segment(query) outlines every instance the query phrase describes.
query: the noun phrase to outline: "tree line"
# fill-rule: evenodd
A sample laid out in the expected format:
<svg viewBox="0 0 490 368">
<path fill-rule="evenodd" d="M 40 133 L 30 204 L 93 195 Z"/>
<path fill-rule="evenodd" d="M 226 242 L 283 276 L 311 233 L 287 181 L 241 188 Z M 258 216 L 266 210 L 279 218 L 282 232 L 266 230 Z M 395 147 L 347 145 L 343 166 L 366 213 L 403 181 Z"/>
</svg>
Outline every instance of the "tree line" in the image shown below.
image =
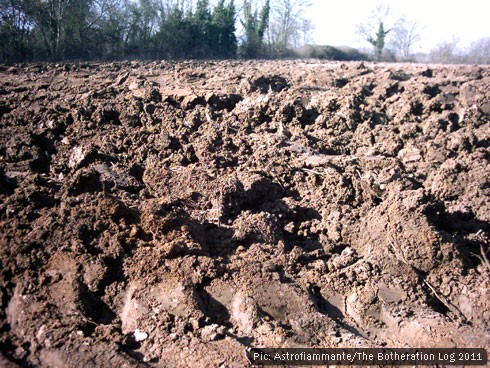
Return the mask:
<svg viewBox="0 0 490 368">
<path fill-rule="evenodd" d="M 307 4 L 306 0 L 271 0 L 243 0 L 239 5 L 233 0 L 216 0 L 213 5 L 207 0 L 1 0 L 0 5 L 0 61 L 84 59 L 112 59 L 138 57 L 157 58 L 232 58 L 238 56 L 249 58 L 269 56 L 283 56 L 289 48 L 297 46 L 299 39 L 309 31 L 308 22 L 301 18 L 301 12 Z"/>
<path fill-rule="evenodd" d="M 303 11 L 311 4 L 309 0 L 214 0 L 211 5 L 210 0 L 0 0 L 0 62 L 13 62 L 39 60 L 105 60 L 135 58 L 245 58 L 308 57 L 338 60 L 364 60 L 442 62 L 490 63 L 490 43 L 488 38 L 475 42 L 467 52 L 458 51 L 455 41 L 441 43 L 427 55 L 413 55 L 414 47 L 421 39 L 417 22 L 404 16 L 394 19 L 387 6 L 377 6 L 363 24 L 358 24 L 358 32 L 371 47 L 372 52 L 345 47 L 319 46 L 309 45 L 309 37 L 313 28 L 310 21 L 303 17 Z"/>
<path fill-rule="evenodd" d="M 1 59 L 14 61 L 34 59 L 48 60 L 71 59 L 108 59 L 134 57 L 156 57 L 167 58 L 198 57 L 225 58 L 235 56 L 237 48 L 237 39 L 235 34 L 236 8 L 233 0 L 220 0 L 212 7 L 207 0 L 190 1 L 176 0 L 2 0 L 0 7 L 0 45 Z"/>
</svg>

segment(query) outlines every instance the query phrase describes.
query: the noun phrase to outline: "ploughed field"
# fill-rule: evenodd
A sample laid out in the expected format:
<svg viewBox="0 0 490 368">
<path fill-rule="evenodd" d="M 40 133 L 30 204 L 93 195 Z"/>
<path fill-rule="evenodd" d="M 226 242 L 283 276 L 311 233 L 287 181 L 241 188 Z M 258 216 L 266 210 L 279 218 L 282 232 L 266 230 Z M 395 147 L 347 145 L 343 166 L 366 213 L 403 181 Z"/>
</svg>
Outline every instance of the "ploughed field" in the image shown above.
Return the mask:
<svg viewBox="0 0 490 368">
<path fill-rule="evenodd" d="M 490 67 L 290 61 L 219 61 L 213 62 L 137 62 L 82 64 L 31 64 L 0 68 L 0 363 L 6 366 L 61 367 L 210 367 L 247 366 L 246 347 L 490 347 L 490 295 L 490 192 L 489 177 Z"/>
</svg>

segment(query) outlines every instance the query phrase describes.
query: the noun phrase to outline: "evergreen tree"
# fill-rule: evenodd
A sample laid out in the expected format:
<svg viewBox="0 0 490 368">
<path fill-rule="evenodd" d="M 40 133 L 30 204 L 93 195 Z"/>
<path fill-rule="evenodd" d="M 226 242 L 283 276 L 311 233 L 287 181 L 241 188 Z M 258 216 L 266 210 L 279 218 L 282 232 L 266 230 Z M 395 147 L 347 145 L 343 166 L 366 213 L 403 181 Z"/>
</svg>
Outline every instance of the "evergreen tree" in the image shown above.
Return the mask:
<svg viewBox="0 0 490 368">
<path fill-rule="evenodd" d="M 236 56 L 237 40 L 235 34 L 235 22 L 236 12 L 234 2 L 233 0 L 230 1 L 228 5 L 225 5 L 225 0 L 219 0 L 216 6 L 214 7 L 212 17 L 212 24 L 211 39 L 212 47 L 215 56 L 219 57 L 230 58 Z"/>
<path fill-rule="evenodd" d="M 181 58 L 189 55 L 189 51 L 193 45 L 192 24 L 191 20 L 192 14 L 185 14 L 185 10 L 181 4 L 175 3 L 168 11 L 167 16 L 160 22 L 159 31 L 156 36 L 158 48 L 158 53 L 160 56 L 172 58 Z"/>
<path fill-rule="evenodd" d="M 270 1 L 267 0 L 260 12 L 260 15 L 257 9 L 253 10 L 251 0 L 245 0 L 244 5 L 244 20 L 241 21 L 245 31 L 245 40 L 243 46 L 244 56 L 246 57 L 253 58 L 258 57 L 263 55 L 263 38 L 269 23 L 270 7 Z"/>
<path fill-rule="evenodd" d="M 164 57 L 173 58 L 196 57 L 214 57 L 229 58 L 236 56 L 237 40 L 235 34 L 236 8 L 233 0 L 217 0 L 216 5 L 211 8 L 209 0 L 196 0 L 194 9 L 190 0 L 0 0 L 0 61 L 22 61 L 28 58 L 57 60 L 62 59 L 84 59 L 124 57 Z M 268 8 L 264 7 L 260 15 L 255 14 L 254 27 L 255 36 L 250 36 L 251 43 L 258 51 L 268 19 Z"/>
<path fill-rule="evenodd" d="M 191 55 L 197 57 L 204 57 L 209 54 L 212 47 L 211 44 L 211 19 L 212 21 L 211 13 L 209 9 L 209 0 L 197 0 L 196 9 L 192 16 L 192 35 L 193 45 L 190 51 Z"/>
<path fill-rule="evenodd" d="M 386 35 L 391 31 L 389 30 L 385 31 L 383 22 L 379 22 L 379 25 L 377 33 L 375 38 L 371 37 L 368 38 L 368 42 L 372 44 L 374 46 L 375 50 L 375 57 L 377 61 L 381 60 L 382 54 L 385 45 L 385 41 Z"/>
</svg>

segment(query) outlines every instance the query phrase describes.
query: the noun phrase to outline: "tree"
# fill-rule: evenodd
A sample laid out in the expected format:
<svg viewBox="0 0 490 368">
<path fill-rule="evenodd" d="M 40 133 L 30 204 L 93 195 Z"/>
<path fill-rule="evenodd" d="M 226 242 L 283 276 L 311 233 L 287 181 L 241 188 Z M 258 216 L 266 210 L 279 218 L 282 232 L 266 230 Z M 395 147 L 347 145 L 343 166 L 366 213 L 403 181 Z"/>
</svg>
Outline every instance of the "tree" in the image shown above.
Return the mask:
<svg viewBox="0 0 490 368">
<path fill-rule="evenodd" d="M 0 61 L 22 61 L 28 58 L 47 59 L 54 60 L 80 58 L 91 59 L 135 56 L 180 58 L 185 57 L 232 57 L 236 56 L 237 40 L 235 33 L 236 13 L 234 0 L 216 0 L 216 5 L 210 6 L 211 0 L 15 0 L 1 0 L 0 5 Z M 269 11 L 269 2 L 259 11 L 252 12 L 250 1 L 248 1 L 246 44 L 247 50 L 251 56 L 261 55 L 263 36 L 268 23 Z"/>
<path fill-rule="evenodd" d="M 382 55 L 384 49 L 386 36 L 391 30 L 386 30 L 385 31 L 383 22 L 379 22 L 378 30 L 375 37 L 368 37 L 368 42 L 374 46 L 374 50 L 375 58 L 377 61 L 381 61 Z"/>
<path fill-rule="evenodd" d="M 435 48 L 430 51 L 429 56 L 430 61 L 436 63 L 454 63 L 460 61 L 456 51 L 457 49 L 457 40 L 453 39 L 452 41 L 447 41 L 439 43 Z"/>
<path fill-rule="evenodd" d="M 102 0 L 94 3 L 92 25 L 91 23 L 93 39 L 89 44 L 92 52 L 96 56 L 109 58 L 122 57 L 125 52 L 125 45 L 126 35 L 129 28 L 129 17 L 127 13 L 127 9 L 121 1 L 117 0 Z"/>
<path fill-rule="evenodd" d="M 407 19 L 404 15 L 397 22 L 393 28 L 391 36 L 390 45 L 395 51 L 398 57 L 400 57 L 406 60 L 406 59 L 410 58 L 413 46 L 420 40 L 420 36 L 418 32 L 418 24 L 416 20 Z"/>
<path fill-rule="evenodd" d="M 175 58 L 180 58 L 188 55 L 193 43 L 191 12 L 185 5 L 185 3 L 174 2 L 166 5 L 166 16 L 162 18 L 159 26 L 159 30 L 155 36 L 158 50 L 158 54 L 164 57 Z"/>
<path fill-rule="evenodd" d="M 99 19 L 96 13 L 98 3 L 106 0 L 19 0 L 23 10 L 27 18 L 31 24 L 30 31 L 30 40 L 33 44 L 33 48 L 37 48 L 41 52 L 35 56 L 44 58 L 47 57 L 53 60 L 64 58 L 83 57 L 87 57 L 87 53 L 91 51 L 89 45 L 94 44 L 94 36 L 96 32 L 96 24 Z"/>
<path fill-rule="evenodd" d="M 225 0 L 219 0 L 216 6 L 214 7 L 212 15 L 212 40 L 214 55 L 218 57 L 223 57 L 227 58 L 234 57 L 236 53 L 237 43 L 237 39 L 235 33 L 236 12 L 235 8 L 234 1 L 232 0 L 225 6 Z"/>
<path fill-rule="evenodd" d="M 202 57 L 210 54 L 212 40 L 211 39 L 212 28 L 211 21 L 211 13 L 209 7 L 209 0 L 197 0 L 196 8 L 191 17 L 192 28 L 191 32 L 192 36 L 192 45 L 189 51 L 193 56 Z"/>
<path fill-rule="evenodd" d="M 147 53 L 151 51 L 153 39 L 158 30 L 158 25 L 159 21 L 156 1 L 152 0 L 138 0 L 138 2 L 132 2 L 128 1 L 126 5 L 129 21 L 128 28 L 125 39 L 125 50 L 137 54 Z"/>
<path fill-rule="evenodd" d="M 273 56 L 281 56 L 285 55 L 288 49 L 297 48 L 311 30 L 311 23 L 302 18 L 302 14 L 305 8 L 311 5 L 310 0 L 276 0 L 273 4 L 272 8 L 271 21 L 268 30 L 269 45 Z"/>
<path fill-rule="evenodd" d="M 381 60 L 386 42 L 386 36 L 390 33 L 391 29 L 386 30 L 385 27 L 386 20 L 390 18 L 390 9 L 388 6 L 378 5 L 372 12 L 367 21 L 357 26 L 359 34 L 374 47 L 374 54 L 375 60 Z"/>
<path fill-rule="evenodd" d="M 257 8 L 253 9 L 251 0 L 245 0 L 243 7 L 243 19 L 241 23 L 244 29 L 245 34 L 245 38 L 242 46 L 244 55 L 246 57 L 253 58 L 261 56 L 263 52 L 263 40 L 265 32 L 269 24 L 270 8 L 270 0 L 267 0 L 259 13 Z"/>
<path fill-rule="evenodd" d="M 70 0 L 70 3 L 67 7 L 61 25 L 61 31 L 58 48 L 59 57 L 68 58 L 81 58 L 91 56 L 91 49 L 95 42 L 93 39 L 93 27 L 95 19 L 93 12 L 94 0 Z"/>
<path fill-rule="evenodd" d="M 473 43 L 470 47 L 466 58 L 469 63 L 482 64 L 490 64 L 490 38 L 483 38 Z"/>
<path fill-rule="evenodd" d="M 0 4 L 0 56 L 1 56 L 0 60 L 19 61 L 24 59 L 27 57 L 28 49 L 28 37 L 32 28 L 32 23 L 26 15 L 20 0 L 6 0 Z"/>
<path fill-rule="evenodd" d="M 66 23 L 66 16 L 69 12 L 67 11 L 73 1 L 71 0 L 49 0 L 45 1 L 41 0 L 28 0 L 24 2 L 26 13 L 35 23 L 42 37 L 48 55 L 53 59 L 57 59 L 60 55 L 60 45 Z"/>
</svg>

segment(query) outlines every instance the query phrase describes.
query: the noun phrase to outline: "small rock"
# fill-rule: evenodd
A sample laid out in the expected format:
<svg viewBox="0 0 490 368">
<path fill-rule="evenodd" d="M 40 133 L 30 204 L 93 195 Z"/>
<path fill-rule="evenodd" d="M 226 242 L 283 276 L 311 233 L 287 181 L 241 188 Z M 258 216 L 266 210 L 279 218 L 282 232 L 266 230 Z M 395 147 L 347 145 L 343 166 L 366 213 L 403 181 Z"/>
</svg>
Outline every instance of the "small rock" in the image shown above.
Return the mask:
<svg viewBox="0 0 490 368">
<path fill-rule="evenodd" d="M 205 341 L 215 341 L 220 339 L 223 338 L 225 332 L 225 328 L 216 324 L 212 324 L 205 327 L 201 330 L 201 338 Z"/>
<path fill-rule="evenodd" d="M 342 251 L 340 255 L 335 255 L 333 256 L 331 261 L 332 265 L 335 269 L 341 269 L 346 267 L 354 263 L 358 258 L 357 254 L 353 248 L 347 247 Z"/>
<path fill-rule="evenodd" d="M 69 166 L 73 168 L 74 167 L 78 165 L 79 163 L 83 161 L 86 155 L 82 147 L 75 147 L 73 150 L 71 155 L 69 159 Z"/>
<path fill-rule="evenodd" d="M 144 99 L 146 94 L 146 92 L 142 81 L 133 81 L 135 82 L 130 83 L 128 87 L 128 88 L 132 93 L 133 97 L 137 99 Z"/>
<path fill-rule="evenodd" d="M 136 235 L 137 237 L 139 231 L 138 227 L 134 226 L 132 226 L 130 231 L 129 236 L 131 238 L 136 238 Z"/>
<path fill-rule="evenodd" d="M 143 83 L 140 81 L 133 81 L 128 87 L 129 90 L 134 91 L 139 89 L 143 87 Z"/>
<path fill-rule="evenodd" d="M 134 335 L 133 333 L 136 342 L 140 342 L 146 340 L 148 338 L 148 334 L 145 332 L 141 331 L 138 329 L 134 331 Z"/>
<path fill-rule="evenodd" d="M 193 318 L 190 321 L 190 323 L 193 329 L 193 331 L 197 331 L 199 328 L 199 321 L 197 319 Z"/>
<path fill-rule="evenodd" d="M 95 157 L 95 151 L 91 148 L 78 146 L 73 149 L 69 159 L 68 166 L 71 168 L 77 168 L 82 167 L 92 162 Z"/>
<path fill-rule="evenodd" d="M 39 329 L 36 335 L 37 340 L 40 342 L 42 342 L 46 333 L 46 326 L 44 323 Z"/>
<path fill-rule="evenodd" d="M 414 162 L 420 161 L 421 159 L 421 154 L 419 149 L 413 147 L 411 148 L 405 148 L 399 151 L 398 156 L 398 157 L 404 164 Z"/>
</svg>

